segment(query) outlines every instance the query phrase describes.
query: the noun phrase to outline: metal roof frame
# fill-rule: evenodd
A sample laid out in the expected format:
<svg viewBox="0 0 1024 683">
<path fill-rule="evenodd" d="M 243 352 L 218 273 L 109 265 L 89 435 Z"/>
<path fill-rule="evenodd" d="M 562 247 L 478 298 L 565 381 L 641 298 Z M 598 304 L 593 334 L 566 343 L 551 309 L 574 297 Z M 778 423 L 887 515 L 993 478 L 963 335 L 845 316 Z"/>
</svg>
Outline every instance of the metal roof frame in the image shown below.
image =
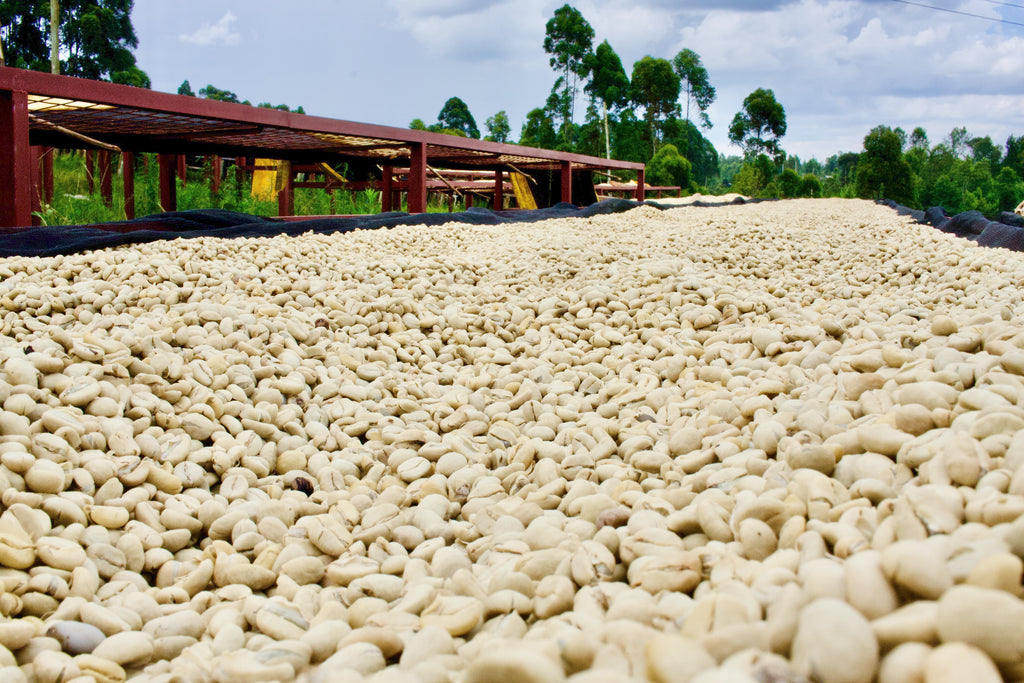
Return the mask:
<svg viewBox="0 0 1024 683">
<path fill-rule="evenodd" d="M 0 227 L 30 224 L 31 145 L 71 148 L 88 146 L 79 139 L 60 132 L 61 127 L 132 153 L 244 156 L 281 159 L 298 162 L 363 160 L 386 166 L 407 166 L 411 168 L 409 195 L 410 212 L 425 211 L 425 164 L 449 168 L 507 170 L 562 170 L 563 198 L 571 195 L 571 172 L 613 169 L 637 171 L 639 178 L 638 196 L 642 196 L 644 164 L 400 128 L 326 118 L 160 92 L 121 85 L 0 66 Z"/>
</svg>

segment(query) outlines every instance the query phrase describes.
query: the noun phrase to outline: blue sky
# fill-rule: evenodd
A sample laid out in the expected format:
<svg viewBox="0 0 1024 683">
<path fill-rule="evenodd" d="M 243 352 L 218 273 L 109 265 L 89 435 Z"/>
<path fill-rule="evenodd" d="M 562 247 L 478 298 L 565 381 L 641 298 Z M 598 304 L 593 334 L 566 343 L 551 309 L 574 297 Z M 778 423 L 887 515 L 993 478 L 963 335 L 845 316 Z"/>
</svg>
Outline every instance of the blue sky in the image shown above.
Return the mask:
<svg viewBox="0 0 1024 683">
<path fill-rule="evenodd" d="M 1001 146 L 1009 134 L 1024 135 L 1024 26 L 993 22 L 891 0 L 800 0 L 792 2 L 633 0 L 583 0 L 573 3 L 596 30 L 595 44 L 607 38 L 630 72 L 633 63 L 648 54 L 669 59 L 685 47 L 700 54 L 719 97 L 708 112 L 714 127 L 705 134 L 725 154 L 741 153 L 727 141 L 727 128 L 746 95 L 760 87 L 773 89 L 788 114 L 788 131 L 782 147 L 804 159 L 860 149 L 864 135 L 875 125 L 924 126 L 934 144 L 962 124 L 974 135 L 989 135 Z M 508 112 L 516 138 L 527 111 L 543 104 L 556 77 L 542 48 L 546 22 L 563 3 L 540 0 L 293 0 L 287 4 L 273 0 L 137 0 L 132 15 L 140 43 L 135 55 L 157 90 L 173 92 L 187 78 L 195 90 L 207 84 L 236 92 L 243 100 L 302 105 L 309 114 L 404 127 L 415 117 L 432 123 L 448 97 L 458 96 L 466 102 L 482 130 L 485 119 L 501 109 Z M 1024 0 L 917 0 L 921 4 L 1024 24 Z"/>
</svg>

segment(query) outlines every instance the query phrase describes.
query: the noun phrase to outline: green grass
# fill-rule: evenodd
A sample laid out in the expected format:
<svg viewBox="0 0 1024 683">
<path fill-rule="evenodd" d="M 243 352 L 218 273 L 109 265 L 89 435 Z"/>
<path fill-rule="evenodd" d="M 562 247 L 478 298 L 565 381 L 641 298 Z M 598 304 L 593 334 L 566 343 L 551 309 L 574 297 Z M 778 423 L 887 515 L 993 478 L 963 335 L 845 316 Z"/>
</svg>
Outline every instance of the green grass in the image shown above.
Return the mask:
<svg viewBox="0 0 1024 683">
<path fill-rule="evenodd" d="M 98 168 L 93 193 L 88 192 L 84 152 L 65 152 L 54 155 L 54 195 L 52 204 L 44 205 L 36 215 L 44 225 L 71 225 L 125 220 L 122 173 L 116 166 L 112 183 L 113 195 L 111 206 L 106 206 L 99 194 Z M 234 171 L 228 168 L 217 193 L 212 192 L 207 169 L 188 168 L 188 182 L 177 181 L 177 210 L 220 208 L 260 216 L 276 216 L 278 211 L 277 200 L 263 201 L 251 196 L 250 175 L 246 173 L 241 188 L 237 183 Z M 380 212 L 380 192 L 373 190 L 353 192 L 334 190 L 332 199 L 327 190 L 318 188 L 296 188 L 294 195 L 294 211 L 296 215 L 373 214 Z M 136 216 L 140 217 L 165 211 L 159 202 L 158 165 L 156 155 L 139 155 L 135 176 L 135 196 Z M 446 198 L 432 196 L 427 211 L 448 211 Z M 456 211 L 462 206 L 457 202 Z"/>
</svg>

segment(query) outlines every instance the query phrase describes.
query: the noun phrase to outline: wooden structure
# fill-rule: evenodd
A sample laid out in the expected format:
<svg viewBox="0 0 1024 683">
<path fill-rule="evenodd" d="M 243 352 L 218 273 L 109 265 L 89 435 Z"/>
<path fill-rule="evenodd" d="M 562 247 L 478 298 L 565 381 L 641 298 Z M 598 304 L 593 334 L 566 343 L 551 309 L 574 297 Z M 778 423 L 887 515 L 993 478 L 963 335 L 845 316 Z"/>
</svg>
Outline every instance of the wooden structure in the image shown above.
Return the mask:
<svg viewBox="0 0 1024 683">
<path fill-rule="evenodd" d="M 635 183 L 613 183 L 609 182 L 595 185 L 595 191 L 600 195 L 625 197 L 634 196 L 639 200 L 643 200 L 640 196 L 641 192 Z M 642 191 L 645 199 L 648 193 L 656 193 L 656 198 L 661 199 L 664 193 L 673 193 L 677 197 L 681 196 L 681 186 L 671 186 L 645 185 Z"/>
<path fill-rule="evenodd" d="M 182 174 L 183 155 L 287 160 L 293 169 L 305 164 L 340 163 L 378 169 L 384 210 L 390 209 L 395 190 L 405 192 L 410 213 L 425 212 L 428 187 L 428 168 L 488 170 L 497 174 L 519 169 L 527 173 L 542 172 L 557 174 L 561 200 L 572 201 L 574 175 L 605 169 L 622 169 L 638 173 L 637 197 L 643 198 L 644 164 L 640 164 L 420 131 L 331 119 L 145 90 L 132 87 L 0 66 L 0 227 L 27 226 L 47 191 L 47 147 L 98 149 L 98 171 L 102 194 L 109 198 L 113 153 L 123 156 L 126 213 L 133 214 L 134 155 L 143 152 L 159 154 L 160 202 L 165 211 L 177 208 L 175 178 Z M 291 215 L 295 174 L 289 173 L 278 194 L 280 215 Z M 494 182 L 492 193 L 503 194 L 505 185 Z M 395 174 L 396 167 L 409 169 L 404 178 Z"/>
</svg>

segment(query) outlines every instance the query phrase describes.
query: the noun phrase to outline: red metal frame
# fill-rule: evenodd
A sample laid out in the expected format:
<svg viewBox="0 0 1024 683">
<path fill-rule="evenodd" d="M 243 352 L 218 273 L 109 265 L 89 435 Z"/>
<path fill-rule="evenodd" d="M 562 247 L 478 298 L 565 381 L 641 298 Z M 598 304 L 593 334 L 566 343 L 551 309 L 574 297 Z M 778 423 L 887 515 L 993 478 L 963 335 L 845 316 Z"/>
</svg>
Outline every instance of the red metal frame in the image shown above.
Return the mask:
<svg viewBox="0 0 1024 683">
<path fill-rule="evenodd" d="M 184 154 L 284 159 L 295 162 L 366 160 L 381 166 L 409 165 L 408 208 L 412 213 L 426 210 L 426 168 L 428 163 L 436 167 L 500 170 L 587 170 L 616 169 L 635 171 L 639 177 L 637 197 L 642 197 L 644 164 L 459 137 L 430 132 L 324 118 L 147 90 L 132 87 L 0 66 L 0 226 L 29 225 L 31 210 L 31 143 L 66 148 L 84 147 L 83 141 L 55 132 L 55 124 L 130 152 L 161 153 L 161 200 L 169 211 L 175 203 L 173 184 L 175 156 Z M 563 174 L 562 198 L 571 197 L 571 174 Z M 394 206 L 391 196 L 382 192 L 382 204 Z"/>
<path fill-rule="evenodd" d="M 176 198 L 176 167 L 177 163 L 175 155 L 165 154 L 158 155 L 159 173 L 160 205 L 162 210 L 166 212 L 177 210 Z"/>
<path fill-rule="evenodd" d="M 130 220 L 135 218 L 135 186 L 134 182 L 135 160 L 135 154 L 131 152 L 124 152 L 122 155 L 124 203 L 126 218 Z"/>
</svg>

